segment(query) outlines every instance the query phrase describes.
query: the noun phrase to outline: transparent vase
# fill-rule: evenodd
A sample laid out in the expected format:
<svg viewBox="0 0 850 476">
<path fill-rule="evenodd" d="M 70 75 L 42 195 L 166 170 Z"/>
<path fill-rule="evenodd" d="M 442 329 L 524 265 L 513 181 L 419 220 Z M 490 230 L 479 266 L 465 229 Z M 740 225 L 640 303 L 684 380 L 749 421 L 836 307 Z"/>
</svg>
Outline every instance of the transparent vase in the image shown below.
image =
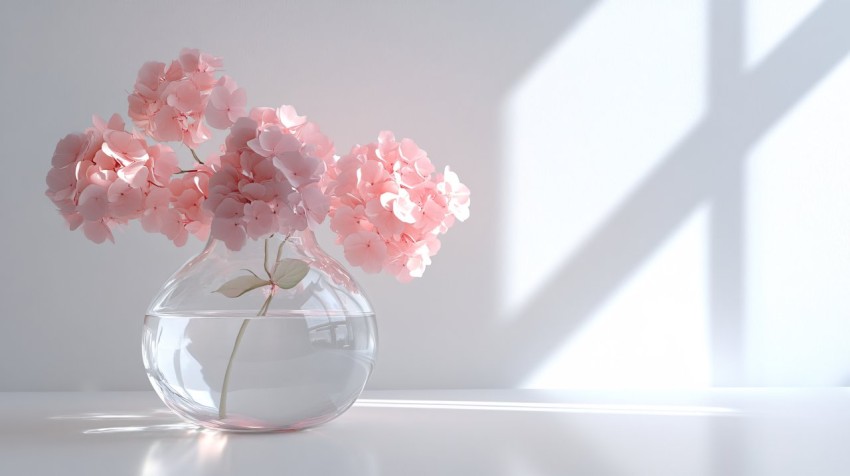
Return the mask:
<svg viewBox="0 0 850 476">
<path fill-rule="evenodd" d="M 235 431 L 277 431 L 296 430 L 318 425 L 337 417 L 352 405 L 364 387 L 373 368 L 377 347 L 377 331 L 374 313 L 368 299 L 344 268 L 320 249 L 312 232 L 308 230 L 285 236 L 277 233 L 264 239 L 250 240 L 238 251 L 229 250 L 220 240 L 211 239 L 200 254 L 186 263 L 170 278 L 152 302 L 145 318 L 142 344 L 144 364 L 153 387 L 165 404 L 183 418 L 207 428 Z"/>
</svg>

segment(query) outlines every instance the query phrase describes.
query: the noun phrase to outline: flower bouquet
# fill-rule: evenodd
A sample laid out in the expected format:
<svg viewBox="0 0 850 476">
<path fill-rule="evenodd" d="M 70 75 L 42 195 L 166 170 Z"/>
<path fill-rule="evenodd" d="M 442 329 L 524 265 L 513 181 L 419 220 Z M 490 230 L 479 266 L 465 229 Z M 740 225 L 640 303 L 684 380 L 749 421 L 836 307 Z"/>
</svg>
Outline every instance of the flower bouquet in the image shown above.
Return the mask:
<svg viewBox="0 0 850 476">
<path fill-rule="evenodd" d="M 372 370 L 377 345 L 374 313 L 367 298 L 347 270 L 318 247 L 313 231 L 327 219 L 348 263 L 370 273 L 387 272 L 403 283 L 422 276 L 440 247 L 439 235 L 469 216 L 469 190 L 448 167 L 437 173 L 426 152 L 410 139 L 397 140 L 390 131 L 380 131 L 376 142 L 352 147 L 348 154 L 337 156 L 332 140 L 291 106 L 247 108 L 247 95 L 230 76 L 221 75 L 222 59 L 187 48 L 172 63 L 145 62 L 128 99 L 128 115 L 136 129 L 129 130 L 118 114 L 105 121 L 97 117 L 85 132 L 69 134 L 58 142 L 47 177 L 47 194 L 72 230 L 79 229 L 95 243 L 114 241 L 114 230 L 138 219 L 145 231 L 162 234 L 179 247 L 192 235 L 207 242 L 206 248 L 169 278 L 148 309 L 143 332 L 143 358 L 152 386 L 169 407 L 183 417 L 209 428 L 248 431 L 289 430 L 316 425 L 338 416 L 356 400 Z M 219 152 L 201 159 L 197 147 L 212 138 L 212 129 L 227 131 Z"/>
</svg>

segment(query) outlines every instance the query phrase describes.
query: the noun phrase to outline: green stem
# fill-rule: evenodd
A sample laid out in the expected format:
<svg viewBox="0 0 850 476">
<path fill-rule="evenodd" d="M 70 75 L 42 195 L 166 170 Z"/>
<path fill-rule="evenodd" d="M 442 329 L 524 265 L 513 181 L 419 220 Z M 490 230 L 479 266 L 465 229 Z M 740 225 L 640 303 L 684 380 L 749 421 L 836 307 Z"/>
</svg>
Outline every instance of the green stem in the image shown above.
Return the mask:
<svg viewBox="0 0 850 476">
<path fill-rule="evenodd" d="M 268 262 L 269 250 L 269 239 L 271 238 L 266 238 L 264 244 L 264 255 L 263 266 L 265 270 L 270 281 L 273 279 L 272 273 L 271 273 Z"/>
<path fill-rule="evenodd" d="M 238 333 L 227 365 L 223 382 L 219 405 L 219 419 L 223 421 L 226 417 L 227 398 L 231 372 L 234 360 L 245 332 L 251 319 L 244 319 Z M 275 287 L 272 283 L 267 297 L 257 314 L 258 318 L 267 314 L 270 304 L 275 292 Z M 267 258 L 268 260 L 268 245 L 269 239 L 267 238 L 265 242 L 263 263 L 268 274 Z"/>
<path fill-rule="evenodd" d="M 244 319 L 238 333 L 227 365 L 221 393 L 219 408 L 219 419 L 224 420 L 226 417 L 227 396 L 232 366 L 239 347 L 245 332 L 251 319 Z M 272 289 L 257 315 L 258 317 L 266 315 L 272 298 L 274 293 Z"/>
<path fill-rule="evenodd" d="M 274 265 L 273 272 L 277 272 L 277 267 L 281 261 L 283 252 L 283 248 L 284 246 L 290 238 L 293 232 L 289 232 L 281 242 L 278 247 L 277 251 Z M 271 275 L 270 280 L 274 278 Z"/>
<path fill-rule="evenodd" d="M 237 335 L 234 345 L 226 370 L 221 392 L 219 407 L 219 419 L 224 420 L 226 417 L 226 410 L 228 390 L 231 371 L 233 361 L 246 329 L 250 321 L 246 318 L 242 324 Z"/>
</svg>

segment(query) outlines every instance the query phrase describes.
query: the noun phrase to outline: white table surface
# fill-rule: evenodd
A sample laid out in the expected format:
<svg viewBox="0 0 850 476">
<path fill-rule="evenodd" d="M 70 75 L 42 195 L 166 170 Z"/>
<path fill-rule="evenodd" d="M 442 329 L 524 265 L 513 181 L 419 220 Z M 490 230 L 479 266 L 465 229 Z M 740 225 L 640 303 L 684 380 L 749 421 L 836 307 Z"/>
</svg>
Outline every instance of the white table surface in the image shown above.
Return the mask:
<svg viewBox="0 0 850 476">
<path fill-rule="evenodd" d="M 727 389 L 702 392 L 552 392 L 520 390 L 367 392 L 354 407 L 338 419 L 320 427 L 296 433 L 258 434 L 227 434 L 193 428 L 168 412 L 152 392 L 57 393 L 0 393 L 0 475 L 190 475 L 194 474 L 275 475 L 634 475 L 772 475 L 850 475 L 850 389 Z"/>
</svg>

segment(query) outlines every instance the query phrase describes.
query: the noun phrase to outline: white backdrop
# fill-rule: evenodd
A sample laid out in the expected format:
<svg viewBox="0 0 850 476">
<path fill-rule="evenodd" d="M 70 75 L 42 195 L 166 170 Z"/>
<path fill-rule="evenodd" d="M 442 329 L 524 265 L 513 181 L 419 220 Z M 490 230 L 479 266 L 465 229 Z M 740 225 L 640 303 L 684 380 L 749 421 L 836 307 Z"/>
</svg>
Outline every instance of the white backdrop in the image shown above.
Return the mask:
<svg viewBox="0 0 850 476">
<path fill-rule="evenodd" d="M 405 286 L 388 277 L 357 274 L 378 312 L 382 347 L 371 388 L 592 387 L 697 387 L 713 385 L 850 385 L 850 28 L 850 3 L 842 0 L 749 0 L 745 2 L 592 0 L 536 2 L 266 1 L 248 2 L 46 2 L 5 1 L 0 6 L 0 136 L 3 154 L 0 314 L 0 390 L 147 389 L 139 349 L 142 316 L 150 298 L 173 270 L 202 247 L 197 241 L 180 250 L 135 226 L 117 234 L 117 244 L 96 245 L 67 230 L 42 191 L 53 148 L 61 136 L 88 126 L 91 114 L 126 113 L 126 96 L 143 61 L 172 59 L 184 45 L 224 57 L 226 69 L 248 92 L 249 105 L 292 104 L 322 126 L 342 151 L 388 127 L 418 142 L 439 166 L 450 164 L 473 191 L 472 217 L 445 236 L 443 249 L 422 280 Z M 325 228 L 322 241 L 339 257 Z"/>
</svg>

